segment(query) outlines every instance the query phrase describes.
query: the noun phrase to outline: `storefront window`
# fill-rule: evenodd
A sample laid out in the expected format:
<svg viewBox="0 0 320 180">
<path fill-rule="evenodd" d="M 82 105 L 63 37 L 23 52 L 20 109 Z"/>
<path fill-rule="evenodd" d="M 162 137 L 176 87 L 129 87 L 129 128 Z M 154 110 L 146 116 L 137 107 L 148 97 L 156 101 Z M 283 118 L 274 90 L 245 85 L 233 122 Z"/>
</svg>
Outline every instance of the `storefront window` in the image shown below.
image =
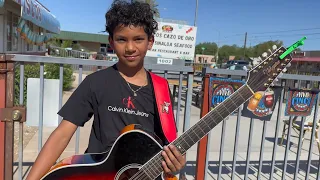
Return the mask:
<svg viewBox="0 0 320 180">
<path fill-rule="evenodd" d="M 33 25 L 34 27 L 33 22 L 32 24 L 29 20 L 27 23 L 27 24 L 29 28 L 29 29 L 33 31 L 34 29 L 34 28 Z M 33 51 L 33 44 L 31 44 L 27 43 L 27 51 Z"/>
<path fill-rule="evenodd" d="M 43 28 L 39 27 L 39 35 L 43 35 L 44 33 L 43 32 Z M 43 46 L 38 46 L 38 51 L 42 51 L 43 50 Z"/>
<path fill-rule="evenodd" d="M 6 25 L 7 33 L 7 51 L 18 51 L 18 34 L 17 29 L 18 21 L 19 17 L 18 16 L 13 14 L 12 12 L 8 12 L 7 15 L 7 27 Z"/>
</svg>

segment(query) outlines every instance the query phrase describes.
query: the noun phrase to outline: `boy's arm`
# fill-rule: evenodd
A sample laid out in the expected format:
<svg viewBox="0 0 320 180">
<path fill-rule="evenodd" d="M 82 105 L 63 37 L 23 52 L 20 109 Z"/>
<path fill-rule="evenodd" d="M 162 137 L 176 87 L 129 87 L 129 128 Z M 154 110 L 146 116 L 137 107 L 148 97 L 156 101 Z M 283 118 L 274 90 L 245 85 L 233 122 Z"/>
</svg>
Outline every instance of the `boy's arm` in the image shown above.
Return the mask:
<svg viewBox="0 0 320 180">
<path fill-rule="evenodd" d="M 63 120 L 60 124 L 52 133 L 49 137 L 42 149 L 35 162 L 30 172 L 27 177 L 27 180 L 37 180 L 42 178 L 50 169 L 56 162 L 57 160 L 65 149 L 77 128 L 77 126 L 70 122 L 65 120 Z"/>
<path fill-rule="evenodd" d="M 82 127 L 93 115 L 93 106 L 97 106 L 93 102 L 93 95 L 91 87 L 92 77 L 87 76 L 73 93 L 58 113 L 64 120 L 60 123 L 58 127 L 54 130 L 46 142 L 36 160 L 28 176 L 27 180 L 38 180 L 46 174 L 55 163 L 56 161 L 65 149 L 77 128 L 78 126 Z"/>
</svg>

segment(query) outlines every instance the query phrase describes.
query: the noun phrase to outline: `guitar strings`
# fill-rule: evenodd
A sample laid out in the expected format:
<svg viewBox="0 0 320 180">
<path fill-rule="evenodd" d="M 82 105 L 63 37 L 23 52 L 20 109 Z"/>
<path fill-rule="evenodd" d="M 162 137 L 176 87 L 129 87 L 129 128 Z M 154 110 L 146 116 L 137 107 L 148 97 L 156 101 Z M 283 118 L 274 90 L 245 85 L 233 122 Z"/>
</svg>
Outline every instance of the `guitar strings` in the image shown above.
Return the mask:
<svg viewBox="0 0 320 180">
<path fill-rule="evenodd" d="M 149 173 L 148 172 L 144 167 L 146 166 L 144 166 L 140 169 L 144 171 L 140 171 L 136 173 L 136 174 L 132 176 L 129 180 L 137 180 L 143 178 L 143 180 L 147 179 L 150 177 L 145 173 Z M 161 162 L 159 161 L 163 160 L 162 156 L 160 156 L 160 152 L 159 152 L 154 159 L 150 161 L 152 166 L 154 167 L 156 165 L 161 166 Z M 266 82 L 257 79 L 253 81 L 254 84 L 257 83 L 259 87 L 260 86 Z M 213 119 L 217 116 L 222 116 L 218 114 L 209 114 L 208 116 L 212 119 Z M 178 141 L 175 143 L 179 146 L 182 145 L 180 141 Z M 238 100 L 241 98 L 243 99 L 243 97 L 240 97 L 236 96 L 235 99 Z M 185 134 L 192 129 L 190 128 L 189 128 L 184 134 Z M 247 86 L 247 83 L 241 87 L 238 89 L 245 87 L 243 86 Z M 205 123 L 205 121 L 204 121 L 202 121 L 198 124 Z M 152 167 L 149 168 L 153 169 Z M 213 122 L 217 123 L 214 121 L 213 121 Z M 154 163 L 152 162 L 153 160 L 154 162 Z M 210 124 L 212 123 L 211 121 Z M 149 172 L 151 174 L 150 171 Z"/>
<path fill-rule="evenodd" d="M 161 166 L 160 160 L 162 160 L 162 156 L 159 156 L 159 152 L 156 157 L 150 162 L 151 163 L 150 165 L 154 167 L 155 167 L 155 165 Z M 131 179 L 134 178 L 141 178 L 142 176 L 146 176 L 146 175 L 138 173 L 136 175 L 131 178 Z M 222 115 L 211 114 L 210 113 L 209 118 L 211 117 L 215 118 L 216 116 L 220 116 Z M 182 145 L 182 141 L 178 141 L 176 142 L 177 146 L 178 146 Z M 234 98 L 239 100 L 240 98 L 243 99 L 245 98 L 242 97 L 236 97 Z M 199 123 L 202 124 L 206 124 L 208 127 L 207 123 L 204 122 L 206 121 L 203 121 Z M 153 175 L 153 174 L 150 170 L 146 172 L 146 173 L 150 172 L 149 173 Z M 153 170 L 155 170 L 153 169 L 155 168 L 150 168 Z M 155 161 L 154 164 L 152 161 Z M 142 168 L 142 170 L 144 169 L 146 168 Z M 216 122 L 213 123 L 217 124 Z M 211 128 L 209 125 L 210 130 Z M 209 123 L 211 124 L 213 122 Z M 202 131 L 202 129 L 199 130 Z M 156 171 L 154 171 L 152 171 L 154 172 Z"/>
<path fill-rule="evenodd" d="M 160 160 L 162 160 L 162 156 L 159 156 L 159 152 L 156 157 L 151 161 L 151 164 L 153 167 L 155 164 L 154 165 L 152 161 L 156 161 L 154 163 L 159 166 L 159 165 L 161 166 Z M 131 178 L 129 179 L 135 178 L 139 178 L 139 179 L 143 177 L 144 179 L 146 178 L 146 174 L 137 173 L 136 175 L 135 175 Z M 222 116 L 218 114 L 211 114 L 210 113 L 209 118 L 215 118 L 217 116 Z M 203 121 L 198 124 L 203 124 L 205 123 L 211 130 L 211 127 L 206 123 L 204 122 L 206 121 Z M 242 99 L 246 99 L 241 96 L 242 97 L 237 97 L 236 95 L 235 99 L 239 100 L 240 98 Z M 182 145 L 180 141 L 178 141 L 176 142 L 177 146 L 178 146 Z M 218 124 L 215 121 L 213 122 L 216 124 Z M 145 172 L 145 173 L 149 173 L 148 172 L 149 171 Z M 240 88 L 243 88 L 244 84 L 243 86 Z M 210 124 L 213 123 L 212 121 Z M 201 131 L 203 130 L 201 129 L 200 129 Z M 152 166 L 151 168 L 153 170 Z M 149 172 L 151 174 L 150 170 Z M 192 138 L 191 139 L 193 142 Z M 248 93 L 247 95 L 249 95 Z M 190 128 L 189 130 L 191 130 Z M 142 169 L 144 169 L 143 167 Z M 250 93 L 251 95 L 251 92 Z M 161 172 L 160 173 L 161 175 Z M 153 173 L 152 174 L 153 176 Z"/>
</svg>

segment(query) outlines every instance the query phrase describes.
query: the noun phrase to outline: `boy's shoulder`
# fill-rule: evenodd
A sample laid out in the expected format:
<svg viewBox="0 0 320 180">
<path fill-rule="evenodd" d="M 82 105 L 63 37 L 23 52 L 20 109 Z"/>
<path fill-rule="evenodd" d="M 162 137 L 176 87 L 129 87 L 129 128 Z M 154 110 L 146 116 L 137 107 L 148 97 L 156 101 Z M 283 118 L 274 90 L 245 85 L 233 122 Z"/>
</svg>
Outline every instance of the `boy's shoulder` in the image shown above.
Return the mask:
<svg viewBox="0 0 320 180">
<path fill-rule="evenodd" d="M 152 79 L 154 81 L 161 83 L 168 83 L 167 79 L 152 72 L 149 72 Z"/>
<path fill-rule="evenodd" d="M 115 70 L 113 67 L 114 66 L 111 66 L 106 68 L 98 71 L 96 71 L 86 76 L 86 78 L 90 83 L 91 86 L 100 86 L 98 85 L 103 83 L 101 82 L 106 82 L 113 81 L 115 78 L 116 77 Z"/>
<path fill-rule="evenodd" d="M 115 75 L 115 70 L 113 66 L 108 67 L 94 72 L 86 76 L 92 80 L 100 80 L 101 78 L 106 79 L 107 79 Z"/>
</svg>

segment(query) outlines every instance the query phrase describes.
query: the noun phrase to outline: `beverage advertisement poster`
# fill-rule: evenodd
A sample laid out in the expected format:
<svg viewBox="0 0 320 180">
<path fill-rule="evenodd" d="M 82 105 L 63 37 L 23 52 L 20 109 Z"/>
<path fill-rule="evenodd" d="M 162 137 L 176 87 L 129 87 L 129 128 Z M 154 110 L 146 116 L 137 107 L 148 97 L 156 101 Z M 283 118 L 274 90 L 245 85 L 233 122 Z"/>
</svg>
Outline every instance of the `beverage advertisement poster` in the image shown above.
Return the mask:
<svg viewBox="0 0 320 180">
<path fill-rule="evenodd" d="M 244 84 L 244 82 L 239 80 L 235 80 L 223 78 L 210 77 L 209 92 L 209 98 L 210 110 L 211 110 L 221 103 L 237 90 L 239 88 Z"/>
<path fill-rule="evenodd" d="M 289 89 L 288 94 L 288 99 L 286 104 L 285 113 L 286 116 L 308 116 L 310 115 L 316 99 L 317 99 L 318 93 L 314 91 L 309 90 L 295 89 Z"/>
<path fill-rule="evenodd" d="M 242 116 L 255 119 L 265 120 L 270 121 L 271 118 L 276 104 L 279 98 L 281 91 L 282 87 L 271 87 L 273 88 L 269 88 L 265 91 L 257 91 L 244 105 L 242 112 Z"/>
</svg>

